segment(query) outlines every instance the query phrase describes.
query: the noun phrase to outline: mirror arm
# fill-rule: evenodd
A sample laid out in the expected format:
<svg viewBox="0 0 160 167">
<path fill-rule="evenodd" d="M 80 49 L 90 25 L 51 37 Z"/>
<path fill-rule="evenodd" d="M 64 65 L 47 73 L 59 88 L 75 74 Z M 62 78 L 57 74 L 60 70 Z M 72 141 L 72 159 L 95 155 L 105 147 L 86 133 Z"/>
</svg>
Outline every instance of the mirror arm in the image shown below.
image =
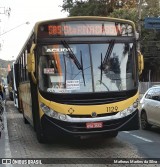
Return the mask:
<svg viewBox="0 0 160 167">
<path fill-rule="evenodd" d="M 35 77 L 34 72 L 31 72 L 31 76 L 34 84 L 37 84 L 37 81 Z"/>
<path fill-rule="evenodd" d="M 143 69 L 144 69 L 144 60 L 143 56 L 139 50 L 138 53 L 138 64 L 139 76 L 141 74 Z"/>
<path fill-rule="evenodd" d="M 28 56 L 29 56 L 29 62 L 26 62 L 28 63 L 26 64 L 31 63 L 31 65 L 28 72 L 32 73 L 31 74 L 31 77 L 33 81 L 34 84 L 37 84 L 37 82 L 36 78 L 34 74 L 35 70 L 35 62 L 34 58 L 35 60 L 34 54 L 34 50 L 36 46 L 37 45 L 33 43 L 30 49 L 30 52 Z"/>
</svg>

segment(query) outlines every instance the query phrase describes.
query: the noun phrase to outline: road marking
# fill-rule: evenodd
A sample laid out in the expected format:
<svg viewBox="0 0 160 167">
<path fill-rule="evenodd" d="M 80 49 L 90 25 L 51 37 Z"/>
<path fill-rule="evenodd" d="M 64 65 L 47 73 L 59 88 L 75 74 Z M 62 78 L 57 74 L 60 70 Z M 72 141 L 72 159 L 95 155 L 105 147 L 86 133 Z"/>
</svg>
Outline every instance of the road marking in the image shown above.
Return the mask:
<svg viewBox="0 0 160 167">
<path fill-rule="evenodd" d="M 129 134 L 132 136 L 147 142 L 153 142 L 153 141 L 140 136 L 132 134 L 128 131 L 123 131 L 124 133 Z"/>
<path fill-rule="evenodd" d="M 128 131 L 122 131 L 125 133 L 131 133 Z"/>
<path fill-rule="evenodd" d="M 3 112 L 4 118 L 4 125 L 5 139 L 5 158 L 12 158 L 11 153 L 9 142 L 8 130 L 7 125 L 6 110 L 5 106 L 4 108 L 4 114 Z M 4 166 L 9 167 L 13 167 L 13 165 L 11 164 L 7 164 Z"/>
<path fill-rule="evenodd" d="M 153 142 L 153 141 L 139 136 L 131 134 L 131 136 L 133 136 L 144 141 L 149 142 Z"/>
</svg>

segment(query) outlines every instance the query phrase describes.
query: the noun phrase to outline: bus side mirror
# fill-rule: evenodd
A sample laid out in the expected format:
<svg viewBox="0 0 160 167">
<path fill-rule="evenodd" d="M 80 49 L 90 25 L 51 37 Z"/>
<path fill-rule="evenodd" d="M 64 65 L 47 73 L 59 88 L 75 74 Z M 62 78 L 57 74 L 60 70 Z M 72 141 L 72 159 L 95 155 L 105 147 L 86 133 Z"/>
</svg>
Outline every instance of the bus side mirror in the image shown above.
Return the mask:
<svg viewBox="0 0 160 167">
<path fill-rule="evenodd" d="M 34 44 L 32 44 L 32 46 L 30 50 L 30 52 L 27 57 L 27 68 L 28 72 L 35 72 L 35 61 L 34 50 L 36 45 Z"/>
<path fill-rule="evenodd" d="M 36 44 L 32 44 L 30 51 L 30 52 L 27 57 L 27 69 L 29 73 L 30 71 L 32 79 L 35 84 L 37 83 L 34 73 L 35 71 L 35 60 L 34 51 Z"/>
<path fill-rule="evenodd" d="M 141 74 L 143 69 L 144 69 L 144 60 L 143 56 L 139 50 L 138 53 L 138 64 L 139 76 Z"/>
</svg>

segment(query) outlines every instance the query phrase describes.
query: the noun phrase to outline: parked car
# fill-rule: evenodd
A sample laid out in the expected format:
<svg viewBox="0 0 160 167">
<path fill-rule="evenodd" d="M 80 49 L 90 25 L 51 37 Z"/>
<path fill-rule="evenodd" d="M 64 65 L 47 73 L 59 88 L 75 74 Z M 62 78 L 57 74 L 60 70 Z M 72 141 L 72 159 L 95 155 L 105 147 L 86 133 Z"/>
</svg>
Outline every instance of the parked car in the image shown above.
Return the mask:
<svg viewBox="0 0 160 167">
<path fill-rule="evenodd" d="M 147 129 L 148 129 L 153 125 L 160 127 L 160 85 L 155 85 L 148 89 L 140 101 L 140 114 L 141 124 L 141 128 L 146 130 Z"/>
</svg>

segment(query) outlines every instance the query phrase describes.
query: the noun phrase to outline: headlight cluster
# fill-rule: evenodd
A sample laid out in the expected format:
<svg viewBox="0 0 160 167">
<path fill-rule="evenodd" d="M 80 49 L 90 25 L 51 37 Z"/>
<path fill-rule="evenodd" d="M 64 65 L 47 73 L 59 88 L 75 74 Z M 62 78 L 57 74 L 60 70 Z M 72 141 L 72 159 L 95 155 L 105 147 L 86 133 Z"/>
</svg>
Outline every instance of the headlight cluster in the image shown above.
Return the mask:
<svg viewBox="0 0 160 167">
<path fill-rule="evenodd" d="M 59 120 L 66 121 L 67 117 L 67 115 L 59 113 L 53 110 L 44 104 L 42 103 L 40 103 L 40 106 L 43 112 L 50 117 L 54 118 Z"/>
<path fill-rule="evenodd" d="M 138 101 L 137 101 L 132 104 L 134 105 L 132 105 L 126 109 L 120 112 L 119 113 L 121 117 L 124 117 L 133 113 L 138 107 Z"/>
</svg>

